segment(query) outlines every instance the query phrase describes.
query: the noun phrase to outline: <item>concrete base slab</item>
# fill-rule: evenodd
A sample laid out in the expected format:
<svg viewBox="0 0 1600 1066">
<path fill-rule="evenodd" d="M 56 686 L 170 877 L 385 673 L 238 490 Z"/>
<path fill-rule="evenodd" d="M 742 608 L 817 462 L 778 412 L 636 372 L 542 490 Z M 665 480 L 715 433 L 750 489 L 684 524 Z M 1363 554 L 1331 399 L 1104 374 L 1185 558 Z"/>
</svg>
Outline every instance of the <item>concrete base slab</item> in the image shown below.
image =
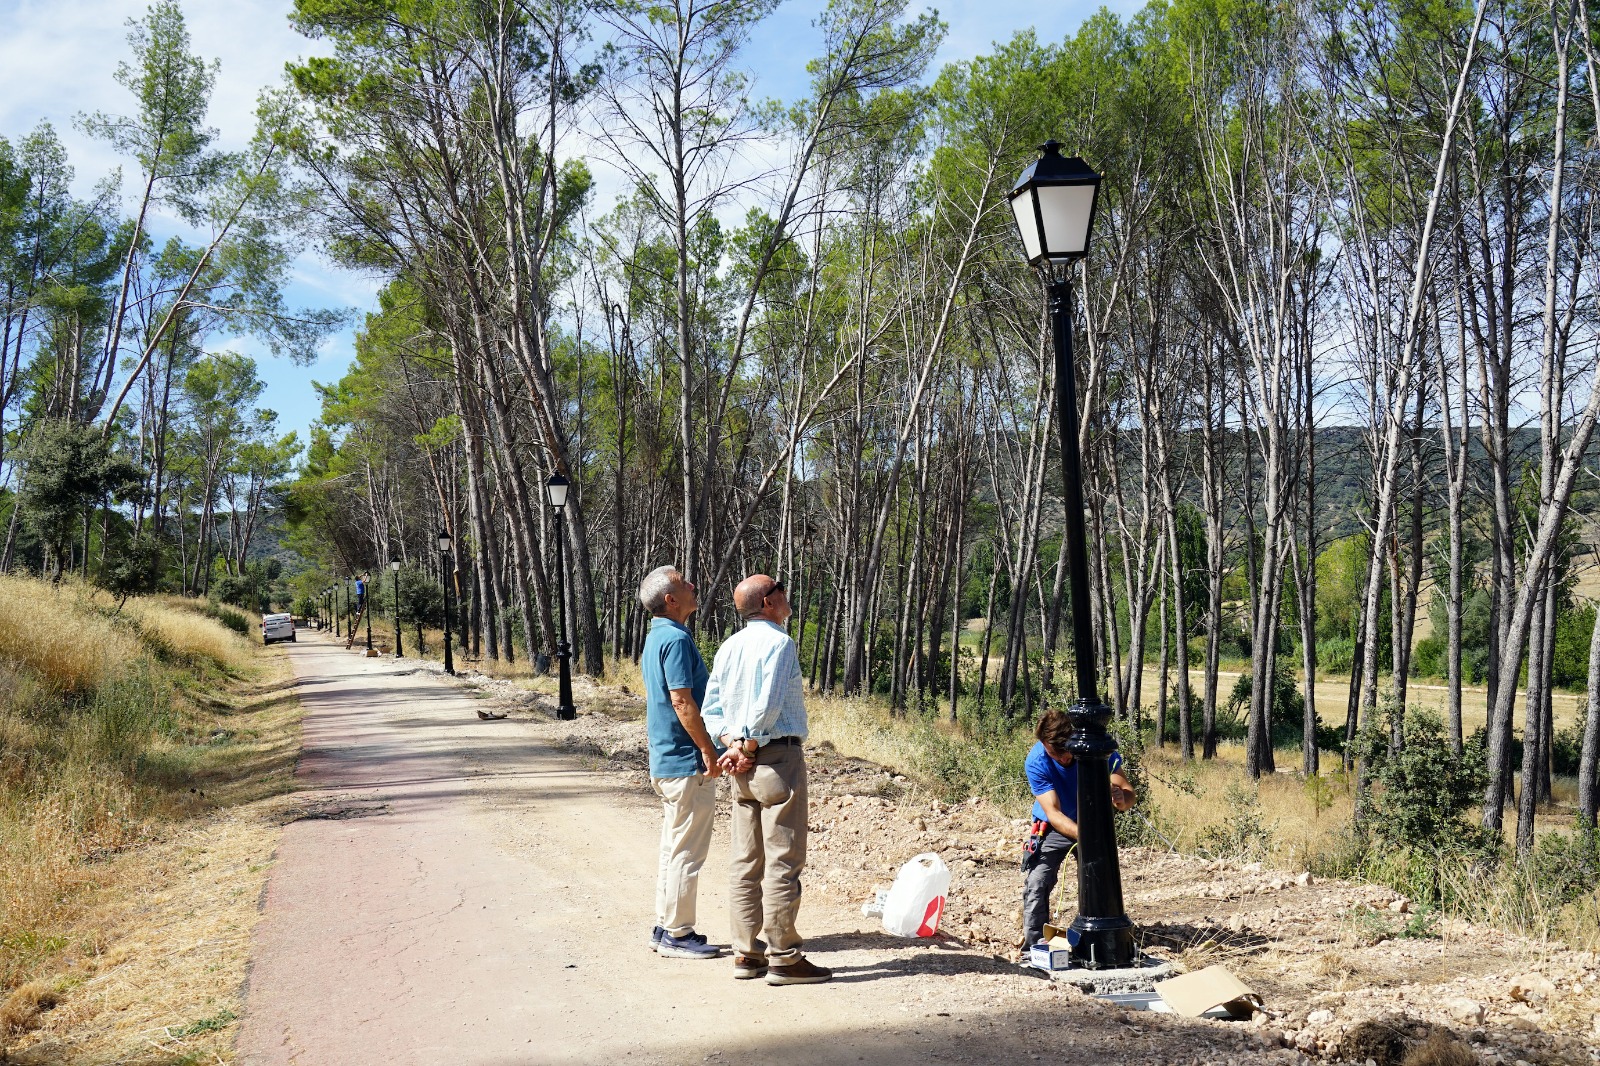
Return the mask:
<svg viewBox="0 0 1600 1066">
<path fill-rule="evenodd" d="M 1137 965 L 1125 968 L 1092 970 L 1084 968 L 1074 968 L 1052 971 L 1049 975 L 1054 981 L 1071 985 L 1092 995 L 1120 994 L 1152 991 L 1154 982 L 1173 976 L 1175 971 L 1170 963 L 1143 955 Z"/>
</svg>

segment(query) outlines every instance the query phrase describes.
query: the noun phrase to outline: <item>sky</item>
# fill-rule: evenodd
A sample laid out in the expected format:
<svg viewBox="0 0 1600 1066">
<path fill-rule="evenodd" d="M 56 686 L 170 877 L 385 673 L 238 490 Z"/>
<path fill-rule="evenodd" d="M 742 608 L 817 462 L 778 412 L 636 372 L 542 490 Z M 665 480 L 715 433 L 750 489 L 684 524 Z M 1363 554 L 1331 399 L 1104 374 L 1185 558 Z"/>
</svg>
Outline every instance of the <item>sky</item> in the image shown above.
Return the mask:
<svg viewBox="0 0 1600 1066">
<path fill-rule="evenodd" d="M 119 0 L 0 0 L 0 135 L 16 141 L 43 120 L 53 124 L 76 171 L 75 191 L 82 197 L 122 163 L 106 145 L 89 139 L 74 127 L 81 113 L 132 111 L 131 99 L 113 78 L 117 63 L 127 57 L 127 20 L 144 15 L 146 4 Z M 208 119 L 219 132 L 219 148 L 240 148 L 251 136 L 256 96 L 262 88 L 280 83 L 286 63 L 322 51 L 320 43 L 300 36 L 287 23 L 292 0 L 189 0 L 183 5 L 195 53 L 221 62 Z M 287 296 L 294 305 L 353 309 L 353 326 L 329 338 L 314 365 L 303 367 L 270 355 L 249 338 L 217 338 L 211 348 L 237 350 L 256 357 L 265 387 L 262 404 L 279 413 L 281 429 L 299 431 L 303 442 L 320 409 L 312 381 L 336 382 L 349 364 L 361 314 L 375 307 L 380 280 L 339 269 L 309 249 L 296 259 Z M 1086 0 L 948 0 L 932 5 L 950 28 L 929 74 L 944 64 L 984 54 L 1022 29 L 1033 28 L 1041 40 L 1061 40 L 1103 4 Z M 787 0 L 755 32 L 744 55 L 758 96 L 789 101 L 801 96 L 807 88 L 806 61 L 818 51 L 820 37 L 810 23 L 824 5 L 818 0 Z M 620 180 L 594 159 L 600 202 L 593 204 L 593 215 L 605 214 Z M 150 227 L 158 242 L 184 229 L 174 218 L 155 218 Z M 1105 6 L 1126 15 L 1141 4 L 1115 0 Z M 124 192 L 131 195 L 134 175 L 125 169 Z"/>
</svg>

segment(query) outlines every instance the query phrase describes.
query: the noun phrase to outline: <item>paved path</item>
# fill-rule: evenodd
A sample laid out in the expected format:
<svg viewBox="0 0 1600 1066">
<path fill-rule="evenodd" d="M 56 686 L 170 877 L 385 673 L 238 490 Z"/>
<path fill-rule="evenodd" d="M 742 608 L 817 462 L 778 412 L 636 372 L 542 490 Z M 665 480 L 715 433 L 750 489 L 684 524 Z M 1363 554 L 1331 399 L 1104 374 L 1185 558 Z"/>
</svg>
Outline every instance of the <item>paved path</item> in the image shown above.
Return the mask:
<svg viewBox="0 0 1600 1066">
<path fill-rule="evenodd" d="M 975 953 L 891 940 L 840 905 L 808 904 L 801 916 L 810 951 L 840 974 L 830 985 L 780 988 L 731 980 L 731 963 L 660 959 L 644 946 L 653 898 L 658 809 L 636 785 L 624 787 L 553 750 L 563 725 L 538 721 L 482 722 L 472 693 L 412 661 L 364 657 L 304 631 L 305 641 L 287 646 L 306 712 L 301 766 L 305 815 L 285 827 L 256 937 L 237 1049 L 247 1066 L 302 1066 L 746 1062 L 769 1064 L 972 1062 L 1058 1061 L 1070 1044 L 1072 1062 L 1125 1062 L 1125 1030 L 1093 1006 Z M 702 881 L 700 928 L 715 940 L 726 934 L 724 818 Z"/>
</svg>

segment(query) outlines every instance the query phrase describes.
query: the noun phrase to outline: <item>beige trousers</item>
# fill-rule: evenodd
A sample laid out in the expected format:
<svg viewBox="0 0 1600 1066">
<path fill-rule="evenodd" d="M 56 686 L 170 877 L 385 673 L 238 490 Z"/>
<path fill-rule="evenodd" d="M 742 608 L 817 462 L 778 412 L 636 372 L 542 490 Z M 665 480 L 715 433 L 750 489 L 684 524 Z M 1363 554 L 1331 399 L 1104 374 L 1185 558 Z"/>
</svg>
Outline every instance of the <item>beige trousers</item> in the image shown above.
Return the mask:
<svg viewBox="0 0 1600 1066">
<path fill-rule="evenodd" d="M 732 851 L 730 901 L 733 947 L 743 955 L 792 962 L 801 958 L 801 939 L 795 925 L 801 898 L 801 872 L 806 860 L 808 803 L 806 767 L 800 745 L 767 745 L 758 750 L 752 772 L 732 777 Z M 766 943 L 757 938 L 764 930 Z"/>
<path fill-rule="evenodd" d="M 716 790 L 716 780 L 702 775 L 680 778 L 652 778 L 652 784 L 662 802 L 663 817 L 657 884 L 656 923 L 671 935 L 679 938 L 693 932 L 696 918 L 698 877 L 708 853 L 714 823 Z"/>
</svg>

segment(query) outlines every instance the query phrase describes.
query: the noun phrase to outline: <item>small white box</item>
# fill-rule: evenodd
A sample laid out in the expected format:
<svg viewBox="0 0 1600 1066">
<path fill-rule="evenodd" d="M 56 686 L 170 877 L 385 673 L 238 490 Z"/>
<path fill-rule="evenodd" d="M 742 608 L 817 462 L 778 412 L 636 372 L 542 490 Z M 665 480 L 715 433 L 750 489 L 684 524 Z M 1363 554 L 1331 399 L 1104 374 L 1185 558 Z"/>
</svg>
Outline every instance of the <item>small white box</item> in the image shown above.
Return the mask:
<svg viewBox="0 0 1600 1066">
<path fill-rule="evenodd" d="M 1040 943 L 1033 946 L 1030 950 L 1030 964 L 1036 968 L 1046 971 L 1064 970 L 1071 967 L 1071 947 L 1052 948 L 1049 944 Z"/>
</svg>

